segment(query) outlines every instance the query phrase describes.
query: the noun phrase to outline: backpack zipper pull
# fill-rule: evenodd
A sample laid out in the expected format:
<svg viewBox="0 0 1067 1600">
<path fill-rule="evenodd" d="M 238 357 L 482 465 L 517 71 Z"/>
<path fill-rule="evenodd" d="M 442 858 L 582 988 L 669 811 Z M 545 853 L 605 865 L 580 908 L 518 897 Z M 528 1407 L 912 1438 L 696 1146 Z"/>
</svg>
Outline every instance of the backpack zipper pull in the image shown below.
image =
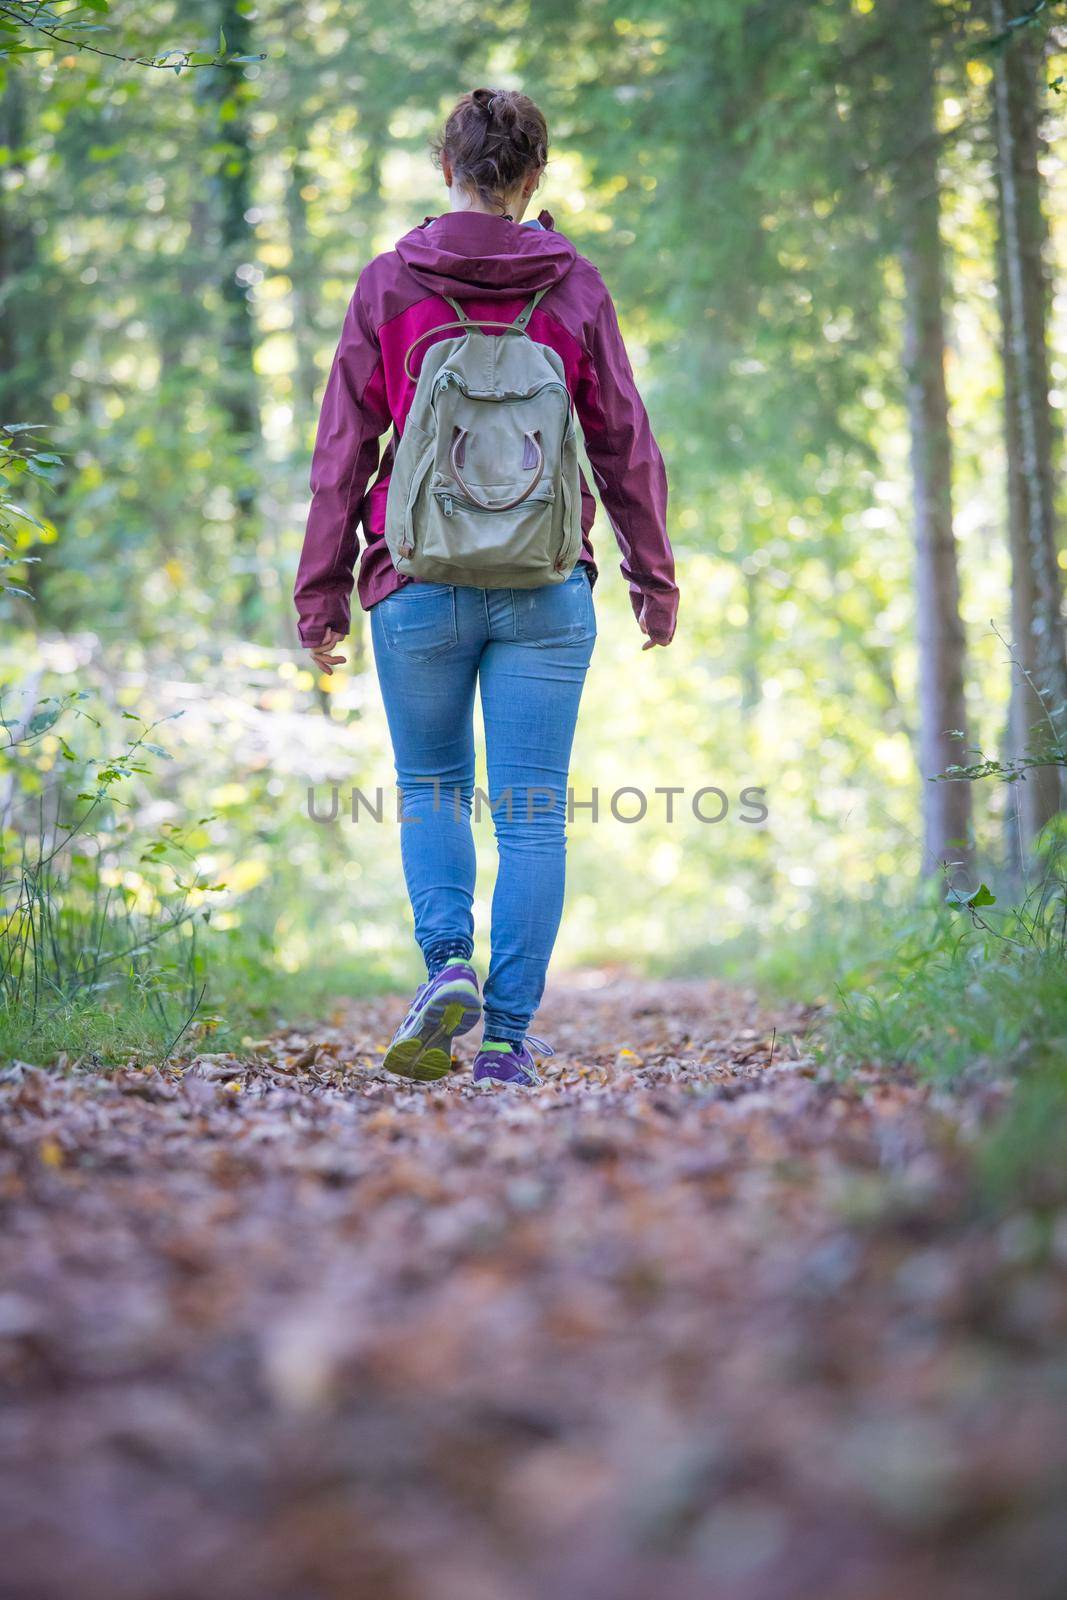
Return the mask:
<svg viewBox="0 0 1067 1600">
<path fill-rule="evenodd" d="M 452 517 L 453 513 L 453 502 L 451 494 L 444 496 L 443 505 L 443 509 L 445 517 Z"/>
</svg>

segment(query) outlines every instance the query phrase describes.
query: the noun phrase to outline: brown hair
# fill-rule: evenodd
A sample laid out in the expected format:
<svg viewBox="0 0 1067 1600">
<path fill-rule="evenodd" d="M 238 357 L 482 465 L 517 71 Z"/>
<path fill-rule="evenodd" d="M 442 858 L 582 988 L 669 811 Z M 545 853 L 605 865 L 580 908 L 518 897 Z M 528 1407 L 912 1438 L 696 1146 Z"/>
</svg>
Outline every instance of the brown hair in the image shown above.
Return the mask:
<svg viewBox="0 0 1067 1600">
<path fill-rule="evenodd" d="M 460 98 L 450 113 L 440 136 L 430 145 L 433 158 L 438 167 L 447 154 L 455 182 L 476 193 L 487 206 L 500 205 L 506 195 L 534 169 L 547 163 L 548 135 L 545 118 L 533 101 L 519 91 L 478 88 Z"/>
</svg>

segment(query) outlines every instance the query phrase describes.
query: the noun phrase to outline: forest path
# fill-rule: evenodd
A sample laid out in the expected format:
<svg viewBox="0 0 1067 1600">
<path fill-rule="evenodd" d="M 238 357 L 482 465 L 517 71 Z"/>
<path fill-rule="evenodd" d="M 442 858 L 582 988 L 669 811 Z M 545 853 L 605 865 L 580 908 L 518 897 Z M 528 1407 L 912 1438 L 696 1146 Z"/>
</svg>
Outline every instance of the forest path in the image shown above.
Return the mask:
<svg viewBox="0 0 1067 1600">
<path fill-rule="evenodd" d="M 404 1000 L 346 1004 L 314 1035 L 288 1031 L 236 1058 L 201 1056 L 166 1071 L 53 1074 L 11 1066 L 2 1074 L 0 1162 L 0 1529 L 6 1600 L 586 1600 L 894 1600 L 906 1593 L 956 1600 L 1020 1593 L 1042 1600 L 1065 1543 L 1055 1492 L 1065 1480 L 1062 1274 L 1036 1264 L 1024 1229 L 983 1224 L 967 1179 L 978 1096 L 960 1102 L 896 1075 L 818 1071 L 795 1038 L 799 1012 L 762 1013 L 751 995 L 702 982 L 652 982 L 590 972 L 557 983 L 536 1022 L 558 1050 L 542 1090 L 473 1089 L 467 1073 L 417 1087 L 373 1069 Z"/>
</svg>

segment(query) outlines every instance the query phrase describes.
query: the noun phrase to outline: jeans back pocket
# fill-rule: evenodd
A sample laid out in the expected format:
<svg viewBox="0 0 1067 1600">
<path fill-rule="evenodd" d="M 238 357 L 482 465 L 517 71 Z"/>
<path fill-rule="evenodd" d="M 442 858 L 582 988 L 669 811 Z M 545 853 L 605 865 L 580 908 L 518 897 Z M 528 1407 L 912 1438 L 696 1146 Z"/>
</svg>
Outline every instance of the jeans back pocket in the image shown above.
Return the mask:
<svg viewBox="0 0 1067 1600">
<path fill-rule="evenodd" d="M 414 661 L 430 661 L 456 645 L 458 637 L 454 589 L 451 585 L 419 582 L 411 582 L 379 602 L 384 635 L 389 648 Z"/>
<path fill-rule="evenodd" d="M 579 642 L 596 638 L 596 620 L 591 588 L 584 565 L 579 563 L 564 583 L 512 591 L 516 640 L 537 646 Z"/>
</svg>

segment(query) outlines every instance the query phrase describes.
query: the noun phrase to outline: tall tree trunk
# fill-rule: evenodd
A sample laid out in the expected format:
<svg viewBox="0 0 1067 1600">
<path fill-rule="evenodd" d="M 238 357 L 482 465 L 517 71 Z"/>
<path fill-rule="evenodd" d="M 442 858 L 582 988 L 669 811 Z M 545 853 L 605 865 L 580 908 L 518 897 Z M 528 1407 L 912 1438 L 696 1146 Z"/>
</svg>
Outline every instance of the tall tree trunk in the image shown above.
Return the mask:
<svg viewBox="0 0 1067 1600">
<path fill-rule="evenodd" d="M 45 425 L 52 417 L 49 380 L 54 358 L 50 346 L 51 304 L 56 292 L 43 263 L 27 172 L 32 111 L 21 64 L 8 62 L 6 84 L 0 98 L 0 142 L 9 153 L 7 165 L 8 185 L 0 191 L 0 420 Z"/>
<path fill-rule="evenodd" d="M 969 782 L 930 781 L 945 769 L 966 759 L 966 717 L 964 691 L 965 646 L 952 511 L 952 456 L 944 364 L 944 272 L 941 234 L 934 68 L 929 42 L 931 9 L 923 0 L 907 0 L 896 65 L 900 115 L 910 141 L 908 160 L 901 165 L 896 196 L 905 291 L 904 346 L 914 503 L 919 700 L 919 765 L 923 782 L 924 874 L 938 871 L 944 863 L 971 864 L 971 790 Z"/>
<path fill-rule="evenodd" d="M 1052 416 L 1050 411 L 1047 341 L 1048 285 L 1043 261 L 1049 232 L 1043 209 L 1039 165 L 1040 44 L 1036 29 L 1022 29 L 997 55 L 993 74 L 997 150 L 1000 286 L 1012 576 L 1012 635 L 1017 665 L 1013 674 L 1010 752 L 1016 757 L 1048 748 L 1054 732 L 1061 746 L 1067 735 L 1067 658 L 1056 538 Z M 1036 768 L 1024 783 L 1016 786 L 1023 854 L 1063 803 L 1062 775 L 1056 767 Z M 1005 30 L 1010 14 L 1002 0 L 991 0 L 990 17 L 996 33 Z"/>
<path fill-rule="evenodd" d="M 254 230 L 248 220 L 252 191 L 252 161 L 248 111 L 249 89 L 242 66 L 227 66 L 205 71 L 200 80 L 201 94 L 215 117 L 211 192 L 219 249 L 220 285 L 223 307 L 221 334 L 220 395 L 236 457 L 234 548 L 239 571 L 238 590 L 239 621 L 244 629 L 249 630 L 261 616 L 256 479 L 260 425 L 256 377 L 254 369 L 255 335 L 250 274 L 242 270 L 255 260 Z M 252 26 L 245 0 L 210 0 L 209 12 L 229 51 L 240 56 L 253 53 Z"/>
<path fill-rule="evenodd" d="M 3 196 L 0 206 L 0 404 L 5 421 L 41 422 L 43 417 L 26 413 L 25 385 L 31 375 L 28 362 L 24 368 L 22 340 L 28 324 L 25 274 L 35 258 L 34 236 L 18 188 L 13 188 Z M 25 140 L 25 115 L 24 88 L 18 69 L 9 66 L 7 83 L 0 100 L 0 139 L 12 154 L 11 167 L 14 178 L 25 179 L 21 153 Z"/>
<path fill-rule="evenodd" d="M 997 241 L 998 293 L 1001 315 L 1008 538 L 1011 563 L 1011 632 L 1014 657 L 1006 745 L 1007 759 L 1019 759 L 1029 752 L 1045 748 L 1051 732 L 1037 688 L 1039 666 L 1034 628 L 1037 596 L 1030 546 L 1028 504 L 1024 473 L 1017 368 L 1014 352 L 1014 334 L 1002 229 Z M 1032 845 L 1039 833 L 1060 807 L 1060 773 L 1055 766 L 1033 768 L 1025 779 L 1010 786 L 1006 819 L 1009 868 L 1017 873 L 1025 872 Z"/>
<path fill-rule="evenodd" d="M 53 417 L 49 382 L 54 370 L 51 299 L 57 294 L 44 263 L 26 176 L 31 114 L 23 68 L 17 60 L 8 62 L 6 84 L 0 96 L 0 144 L 8 150 L 7 188 L 0 188 L 0 421 L 28 423 L 45 430 L 32 435 L 39 448 L 51 448 L 55 445 L 46 428 Z M 38 628 L 44 623 L 47 588 L 41 581 L 42 568 L 30 564 L 19 574 L 18 585 L 33 595 L 36 605 L 27 602 L 28 614 Z M 30 556 L 33 546 L 25 546 L 19 553 Z M 29 524 L 19 524 L 21 533 L 28 532 Z M 48 509 L 55 512 L 55 499 Z"/>
<path fill-rule="evenodd" d="M 304 191 L 311 181 L 311 173 L 303 142 L 307 129 L 297 123 L 293 145 L 289 151 L 285 195 L 285 206 L 290 256 L 291 301 L 293 310 L 293 335 L 296 352 L 296 371 L 294 375 L 293 409 L 296 438 L 302 442 L 314 423 L 316 393 L 321 379 L 315 357 L 317 306 L 315 262 L 310 242 Z"/>
</svg>

